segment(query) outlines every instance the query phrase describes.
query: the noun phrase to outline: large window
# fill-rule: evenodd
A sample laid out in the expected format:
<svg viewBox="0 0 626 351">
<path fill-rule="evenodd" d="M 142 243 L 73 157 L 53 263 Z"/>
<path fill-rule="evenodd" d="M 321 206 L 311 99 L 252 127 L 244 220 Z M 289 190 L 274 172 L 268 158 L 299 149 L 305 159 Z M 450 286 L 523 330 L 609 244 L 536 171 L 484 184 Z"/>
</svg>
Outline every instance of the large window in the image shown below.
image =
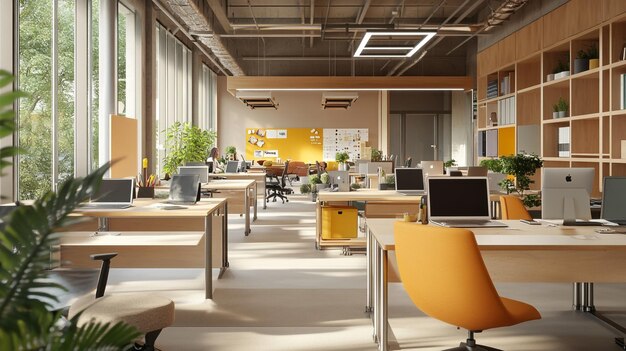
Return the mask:
<svg viewBox="0 0 626 351">
<path fill-rule="evenodd" d="M 135 12 L 120 2 L 118 8 L 118 45 L 118 60 L 117 64 L 118 74 L 118 114 L 126 115 L 130 117 L 136 117 L 135 98 L 136 94 L 135 65 L 136 58 L 135 53 Z"/>
<path fill-rule="evenodd" d="M 162 161 L 166 155 L 165 144 L 165 130 L 175 122 L 192 122 L 192 55 L 189 49 L 162 26 L 157 24 L 156 37 L 156 62 L 157 82 L 155 131 L 156 135 L 156 172 L 162 172 Z"/>
<path fill-rule="evenodd" d="M 217 126 L 216 123 L 216 74 L 208 68 L 210 67 L 203 64 L 202 66 L 202 70 L 199 82 L 198 99 L 198 126 L 203 129 L 216 131 Z"/>
</svg>

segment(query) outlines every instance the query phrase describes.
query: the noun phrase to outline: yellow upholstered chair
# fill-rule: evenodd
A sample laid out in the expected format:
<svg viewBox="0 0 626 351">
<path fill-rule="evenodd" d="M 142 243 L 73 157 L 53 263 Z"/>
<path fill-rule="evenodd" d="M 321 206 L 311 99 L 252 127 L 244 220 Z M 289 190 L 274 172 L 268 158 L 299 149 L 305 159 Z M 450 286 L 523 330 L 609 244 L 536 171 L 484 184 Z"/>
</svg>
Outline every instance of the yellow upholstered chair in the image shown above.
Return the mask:
<svg viewBox="0 0 626 351">
<path fill-rule="evenodd" d="M 509 219 L 513 220 L 517 219 L 532 220 L 532 218 L 528 212 L 520 198 L 510 195 L 501 195 L 500 198 L 501 214 L 501 218 L 505 220 Z"/>
<path fill-rule="evenodd" d="M 452 350 L 496 350 L 475 343 L 474 333 L 493 328 L 513 325 L 527 321 L 541 318 L 539 313 L 532 305 L 499 296 L 493 284 L 483 261 L 472 231 L 464 229 L 436 227 L 396 221 L 394 229 L 396 253 L 400 275 L 405 289 L 416 306 L 426 314 L 442 321 L 468 330 L 467 342 Z"/>
</svg>

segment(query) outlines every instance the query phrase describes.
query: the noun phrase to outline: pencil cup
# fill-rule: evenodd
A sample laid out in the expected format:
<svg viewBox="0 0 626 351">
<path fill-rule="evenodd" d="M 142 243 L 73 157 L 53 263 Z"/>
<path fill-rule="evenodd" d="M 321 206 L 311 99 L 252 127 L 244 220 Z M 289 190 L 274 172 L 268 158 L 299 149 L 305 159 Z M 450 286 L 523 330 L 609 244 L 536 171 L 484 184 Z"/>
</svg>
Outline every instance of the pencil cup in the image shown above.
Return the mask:
<svg viewBox="0 0 626 351">
<path fill-rule="evenodd" d="M 155 188 L 153 187 L 138 187 L 137 194 L 137 198 L 154 198 L 155 194 Z"/>
</svg>

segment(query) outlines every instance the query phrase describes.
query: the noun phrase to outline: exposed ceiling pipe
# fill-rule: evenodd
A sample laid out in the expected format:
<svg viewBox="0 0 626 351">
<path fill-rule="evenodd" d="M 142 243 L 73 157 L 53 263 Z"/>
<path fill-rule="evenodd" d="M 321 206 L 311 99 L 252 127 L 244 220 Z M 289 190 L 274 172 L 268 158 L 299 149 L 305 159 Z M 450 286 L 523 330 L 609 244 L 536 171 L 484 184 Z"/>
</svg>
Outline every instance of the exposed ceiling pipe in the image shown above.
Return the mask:
<svg viewBox="0 0 626 351">
<path fill-rule="evenodd" d="M 356 23 L 360 25 L 363 21 L 369 8 L 371 4 L 371 0 L 365 0 L 363 6 L 359 12 L 357 16 Z M 351 51 L 354 45 L 355 40 L 357 35 L 357 32 L 355 32 L 351 41 L 348 47 L 347 51 Z"/>
<path fill-rule="evenodd" d="M 197 6 L 194 0 L 165 0 L 165 3 L 162 3 L 158 0 L 153 0 L 162 10 L 166 9 L 180 18 L 186 27 L 180 29 L 195 31 L 205 31 L 214 32 L 212 27 L 206 17 Z M 217 35 L 212 36 L 203 36 L 198 39 L 210 49 L 215 55 L 224 68 L 231 72 L 235 76 L 246 75 L 233 56 L 231 55 Z"/>
<path fill-rule="evenodd" d="M 188 39 L 192 41 L 197 48 L 221 71 L 225 75 L 230 75 L 230 73 L 225 70 L 220 63 L 217 62 L 213 57 L 213 55 L 209 54 L 195 39 L 190 33 L 186 31 L 177 19 L 158 1 L 154 0 L 154 4 L 177 26 L 177 30 L 180 30 Z"/>
<path fill-rule="evenodd" d="M 314 6 L 315 8 L 314 1 L 315 0 L 310 0 L 310 24 L 313 25 L 315 16 L 314 17 L 315 11 Z M 312 48 L 314 40 L 312 36 L 310 39 L 309 47 Z M 329 1 L 330 3 L 330 0 Z"/>
</svg>

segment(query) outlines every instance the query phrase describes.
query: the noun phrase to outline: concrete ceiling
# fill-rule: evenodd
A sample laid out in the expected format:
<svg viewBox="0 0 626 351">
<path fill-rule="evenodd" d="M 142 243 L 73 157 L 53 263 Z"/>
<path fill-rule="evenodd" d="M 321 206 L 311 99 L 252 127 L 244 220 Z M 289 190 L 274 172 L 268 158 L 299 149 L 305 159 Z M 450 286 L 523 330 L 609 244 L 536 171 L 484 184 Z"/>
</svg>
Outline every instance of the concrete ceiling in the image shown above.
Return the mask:
<svg viewBox="0 0 626 351">
<path fill-rule="evenodd" d="M 201 2 L 201 6 L 209 9 L 207 19 L 212 32 L 190 32 L 201 40 L 208 37 L 218 38 L 237 63 L 245 75 L 259 76 L 346 75 L 366 76 L 395 75 L 467 75 L 467 55 L 475 53 L 476 39 L 473 35 L 479 31 L 478 14 L 501 5 L 502 0 L 187 0 Z M 353 54 L 365 32 L 375 30 L 437 30 L 437 36 L 411 58 L 354 58 Z M 397 41 L 398 44 L 411 45 L 415 43 Z"/>
</svg>

